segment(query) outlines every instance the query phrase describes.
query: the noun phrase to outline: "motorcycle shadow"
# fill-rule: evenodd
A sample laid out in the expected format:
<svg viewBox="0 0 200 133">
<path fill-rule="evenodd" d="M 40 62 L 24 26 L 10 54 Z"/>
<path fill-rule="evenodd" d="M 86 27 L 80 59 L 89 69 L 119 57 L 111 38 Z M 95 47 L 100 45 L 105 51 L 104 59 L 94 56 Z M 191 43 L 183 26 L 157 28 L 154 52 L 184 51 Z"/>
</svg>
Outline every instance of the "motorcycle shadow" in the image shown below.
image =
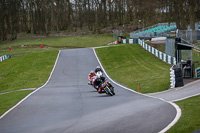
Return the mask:
<svg viewBox="0 0 200 133">
<path fill-rule="evenodd" d="M 114 96 L 110 96 L 106 94 L 100 94 L 96 97 L 112 97 Z"/>
<path fill-rule="evenodd" d="M 96 92 L 96 93 L 98 92 L 94 90 L 92 91 L 87 91 L 90 92 Z"/>
</svg>

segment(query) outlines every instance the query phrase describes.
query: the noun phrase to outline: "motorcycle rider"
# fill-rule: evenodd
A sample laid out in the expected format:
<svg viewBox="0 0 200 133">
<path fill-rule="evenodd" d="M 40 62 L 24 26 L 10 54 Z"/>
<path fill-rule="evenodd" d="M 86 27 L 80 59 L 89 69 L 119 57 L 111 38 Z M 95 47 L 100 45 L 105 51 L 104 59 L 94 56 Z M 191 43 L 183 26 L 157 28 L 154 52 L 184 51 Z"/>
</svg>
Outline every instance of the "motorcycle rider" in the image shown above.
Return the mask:
<svg viewBox="0 0 200 133">
<path fill-rule="evenodd" d="M 100 88 L 100 93 L 102 91 L 101 86 L 101 84 L 105 81 L 105 77 L 103 77 L 102 73 L 97 73 L 96 79 L 95 79 L 94 83 L 94 87 L 99 90 Z"/>
<path fill-rule="evenodd" d="M 101 70 L 100 66 L 97 66 L 95 70 L 95 74 L 96 73 L 99 71 L 101 71 L 103 74 L 102 68 Z"/>
<path fill-rule="evenodd" d="M 102 89 L 102 85 L 105 81 L 106 79 L 107 78 L 103 77 L 103 72 L 101 68 L 99 67 L 101 66 L 96 66 L 98 67 L 94 70 L 96 71 L 90 71 L 89 75 L 88 76 L 88 77 L 89 82 L 87 83 L 94 86 L 95 89 L 97 89 L 99 94 L 104 93 L 106 92 L 102 91 L 103 87 Z M 107 82 L 110 87 L 113 88 L 115 88 L 108 82 Z M 114 95 L 115 95 L 115 94 L 113 91 Z M 93 80 L 93 84 L 92 83 Z"/>
<path fill-rule="evenodd" d="M 89 80 L 88 84 L 91 85 L 92 83 L 92 77 L 96 76 L 96 74 L 93 70 L 91 71 L 90 72 L 88 76 L 88 80 Z"/>
</svg>

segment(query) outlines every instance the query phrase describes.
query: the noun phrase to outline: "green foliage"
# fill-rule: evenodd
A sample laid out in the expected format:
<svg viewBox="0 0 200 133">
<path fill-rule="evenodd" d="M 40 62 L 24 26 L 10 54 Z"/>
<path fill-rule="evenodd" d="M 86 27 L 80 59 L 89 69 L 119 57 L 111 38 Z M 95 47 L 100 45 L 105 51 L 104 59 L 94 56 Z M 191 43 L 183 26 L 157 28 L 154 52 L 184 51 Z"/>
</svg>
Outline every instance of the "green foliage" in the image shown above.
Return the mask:
<svg viewBox="0 0 200 133">
<path fill-rule="evenodd" d="M 116 47 L 111 47 L 107 48 L 97 49 L 96 50 L 101 61 L 106 70 L 111 77 L 112 78 L 118 82 L 127 86 L 137 91 L 138 87 L 138 83 L 139 83 L 141 88 L 140 92 L 145 93 L 150 93 L 162 91 L 168 89 L 170 84 L 169 79 L 170 79 L 169 70 L 171 66 L 161 61 L 157 58 L 151 54 L 145 51 L 141 46 L 137 45 L 122 45 L 124 46 Z"/>
<path fill-rule="evenodd" d="M 200 53 L 193 52 L 193 61 L 195 65 L 194 67 L 196 68 L 200 67 Z"/>
</svg>

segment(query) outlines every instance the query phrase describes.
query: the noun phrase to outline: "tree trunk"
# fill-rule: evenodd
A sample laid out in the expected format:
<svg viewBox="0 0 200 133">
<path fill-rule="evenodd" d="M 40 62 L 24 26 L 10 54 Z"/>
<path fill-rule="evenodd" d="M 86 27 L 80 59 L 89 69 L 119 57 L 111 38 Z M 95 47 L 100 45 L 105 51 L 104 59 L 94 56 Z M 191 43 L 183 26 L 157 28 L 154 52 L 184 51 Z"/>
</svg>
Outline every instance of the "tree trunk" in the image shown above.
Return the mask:
<svg viewBox="0 0 200 133">
<path fill-rule="evenodd" d="M 194 0 L 189 0 L 189 5 L 190 19 L 190 27 L 193 31 L 195 28 L 195 16 L 193 15 L 195 15 L 194 11 L 195 7 L 195 3 Z"/>
</svg>

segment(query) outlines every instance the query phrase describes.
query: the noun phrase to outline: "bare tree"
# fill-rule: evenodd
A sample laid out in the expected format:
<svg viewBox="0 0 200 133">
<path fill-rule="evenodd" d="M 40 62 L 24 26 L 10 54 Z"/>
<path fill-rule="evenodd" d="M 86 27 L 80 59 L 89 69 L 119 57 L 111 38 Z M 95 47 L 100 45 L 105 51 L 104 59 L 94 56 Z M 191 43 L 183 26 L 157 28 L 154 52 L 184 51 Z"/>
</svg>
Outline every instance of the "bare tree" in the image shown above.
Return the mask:
<svg viewBox="0 0 200 133">
<path fill-rule="evenodd" d="M 126 24 L 132 24 L 133 29 L 137 28 L 140 19 L 140 28 L 151 25 L 161 22 L 176 22 L 178 29 L 186 29 L 188 23 L 193 30 L 194 28 L 194 22 L 199 21 L 200 15 L 200 7 L 199 9 L 200 1 L 198 0 L 51 0 L 47 1 L 41 0 L 0 0 L 0 12 L 1 10 L 0 19 L 0 39 L 3 40 L 11 39 L 12 40 L 16 39 L 19 32 L 22 32 L 38 34 L 44 34 L 49 35 L 50 32 L 54 31 L 59 32 L 63 30 L 78 31 L 78 29 L 85 30 L 85 27 L 88 27 L 88 30 L 94 32 L 101 33 L 103 28 L 110 26 L 114 29 L 119 26 Z"/>
</svg>

